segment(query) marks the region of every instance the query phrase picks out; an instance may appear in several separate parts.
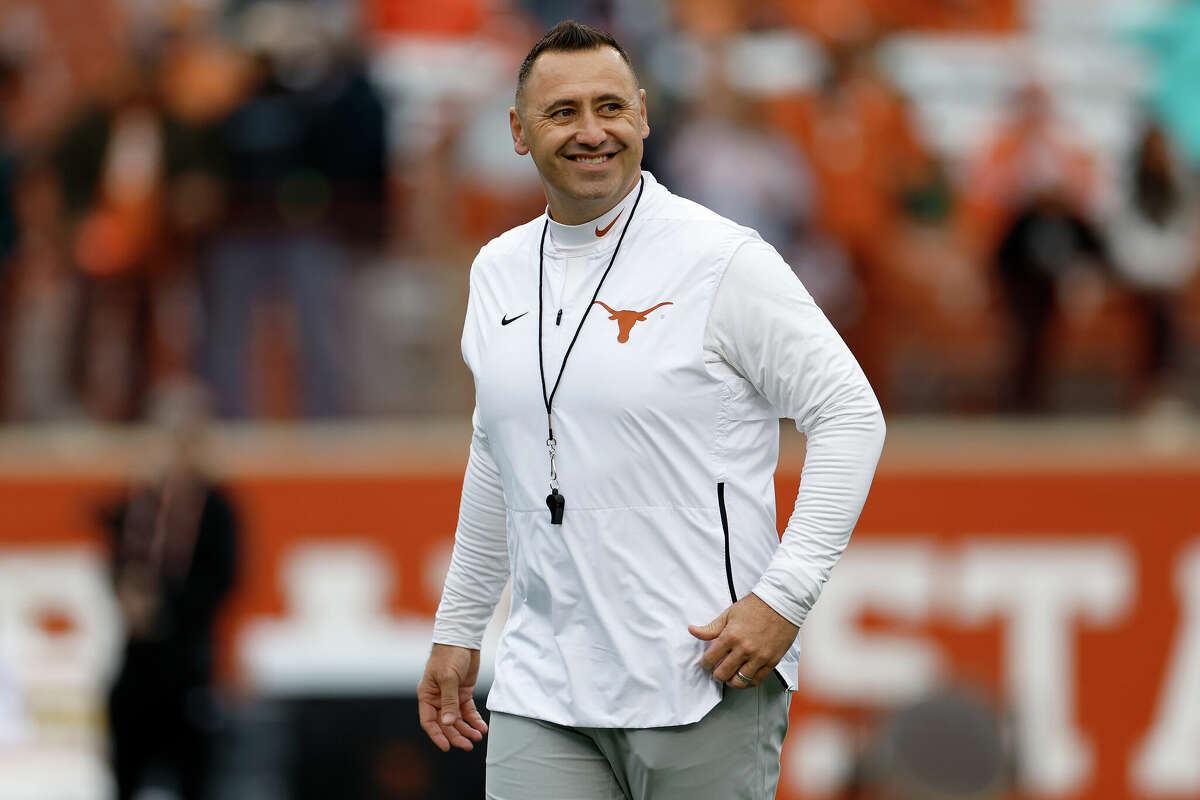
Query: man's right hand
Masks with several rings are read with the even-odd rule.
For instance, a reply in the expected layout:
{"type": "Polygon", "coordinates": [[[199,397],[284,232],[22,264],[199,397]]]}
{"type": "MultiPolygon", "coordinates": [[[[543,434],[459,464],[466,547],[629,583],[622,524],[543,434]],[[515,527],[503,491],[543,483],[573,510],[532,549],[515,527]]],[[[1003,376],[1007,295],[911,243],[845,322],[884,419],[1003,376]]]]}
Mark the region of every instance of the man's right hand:
{"type": "Polygon", "coordinates": [[[434,744],[447,753],[451,746],[469,751],[473,749],[473,742],[481,741],[488,728],[474,703],[473,694],[480,662],[480,650],[440,644],[434,644],[423,675],[417,687],[420,724],[434,744]]]}

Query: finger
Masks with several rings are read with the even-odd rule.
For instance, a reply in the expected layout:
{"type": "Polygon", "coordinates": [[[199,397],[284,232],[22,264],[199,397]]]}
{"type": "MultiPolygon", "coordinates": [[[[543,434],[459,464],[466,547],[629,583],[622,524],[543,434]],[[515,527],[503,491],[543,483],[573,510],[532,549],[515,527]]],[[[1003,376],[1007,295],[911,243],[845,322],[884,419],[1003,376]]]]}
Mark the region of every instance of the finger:
{"type": "Polygon", "coordinates": [[[450,672],[440,677],[438,681],[441,699],[441,716],[439,721],[443,728],[452,725],[459,718],[458,701],[458,676],[450,672]]]}
{"type": "MultiPolygon", "coordinates": [[[[728,683],[734,676],[737,671],[742,669],[747,660],[746,654],[739,649],[733,649],[716,667],[713,671],[713,678],[722,682],[728,683]]],[[[743,674],[746,674],[743,669],[743,674]]]]}
{"type": "Polygon", "coordinates": [[[419,715],[420,725],[435,745],[444,752],[448,752],[450,748],[450,743],[442,731],[436,720],[437,712],[437,707],[431,703],[421,702],[419,706],[419,715]]]}
{"type": "Polygon", "coordinates": [[[449,741],[436,722],[423,722],[420,725],[430,739],[441,751],[446,752],[450,750],[451,746],[449,741]]]}
{"type": "Polygon", "coordinates": [[[452,725],[442,725],[441,729],[451,746],[467,751],[471,751],[474,744],[461,733],[452,725]]]}
{"type": "Polygon", "coordinates": [[[721,640],[717,640],[707,648],[701,660],[701,665],[703,669],[709,672],[713,672],[718,665],[729,653],[731,649],[729,644],[721,640]]]}
{"type": "Polygon", "coordinates": [[[473,699],[469,697],[461,705],[461,709],[463,716],[467,723],[480,732],[486,734],[488,730],[488,725],[478,710],[473,699]]]}
{"type": "Polygon", "coordinates": [[[774,669],[774,665],[767,663],[760,668],[754,676],[752,686],[757,686],[773,674],[774,669]]]}
{"type": "Polygon", "coordinates": [[[466,720],[461,717],[453,723],[453,727],[467,738],[474,742],[482,741],[483,733],[470,726],[466,720]]]}
{"type": "Polygon", "coordinates": [[[718,637],[726,624],[728,613],[728,609],[703,626],[689,625],[688,629],[690,634],[699,639],[707,641],[710,641],[718,637]]]}
{"type": "Polygon", "coordinates": [[[754,660],[747,660],[733,672],[730,678],[726,683],[733,688],[742,689],[752,688],[760,683],[764,674],[765,674],[761,666],[761,662],[754,660]],[[739,673],[743,676],[750,679],[748,682],[739,677],[739,673]]]}

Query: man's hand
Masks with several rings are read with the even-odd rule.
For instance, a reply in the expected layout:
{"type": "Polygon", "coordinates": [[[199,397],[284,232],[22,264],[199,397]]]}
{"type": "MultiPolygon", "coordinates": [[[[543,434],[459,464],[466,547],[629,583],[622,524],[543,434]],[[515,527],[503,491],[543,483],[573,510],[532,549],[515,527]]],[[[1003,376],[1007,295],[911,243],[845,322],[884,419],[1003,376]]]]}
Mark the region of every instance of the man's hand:
{"type": "Polygon", "coordinates": [[[488,729],[472,698],[480,662],[480,650],[439,644],[434,644],[422,678],[417,687],[420,724],[435,745],[447,753],[451,746],[469,751],[473,749],[473,742],[481,741],[488,729]]]}
{"type": "Polygon", "coordinates": [[[799,628],[775,611],[752,593],[725,610],[705,626],[689,626],[689,632],[698,639],[713,642],[705,651],[701,664],[705,670],[712,672],[714,678],[734,688],[747,688],[758,685],[781,659],[794,642],[799,628]],[[751,680],[747,683],[736,676],[739,671],[751,680]]]}

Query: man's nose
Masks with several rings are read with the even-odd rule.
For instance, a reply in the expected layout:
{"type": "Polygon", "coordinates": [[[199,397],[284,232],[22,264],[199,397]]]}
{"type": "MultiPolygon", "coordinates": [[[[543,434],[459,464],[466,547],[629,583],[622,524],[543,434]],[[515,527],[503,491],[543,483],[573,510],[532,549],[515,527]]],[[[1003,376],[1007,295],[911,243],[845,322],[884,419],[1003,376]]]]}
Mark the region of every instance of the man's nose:
{"type": "Polygon", "coordinates": [[[579,127],[576,133],[576,141],[580,144],[593,147],[601,145],[605,140],[607,135],[598,117],[593,114],[583,114],[580,120],[579,127]]]}

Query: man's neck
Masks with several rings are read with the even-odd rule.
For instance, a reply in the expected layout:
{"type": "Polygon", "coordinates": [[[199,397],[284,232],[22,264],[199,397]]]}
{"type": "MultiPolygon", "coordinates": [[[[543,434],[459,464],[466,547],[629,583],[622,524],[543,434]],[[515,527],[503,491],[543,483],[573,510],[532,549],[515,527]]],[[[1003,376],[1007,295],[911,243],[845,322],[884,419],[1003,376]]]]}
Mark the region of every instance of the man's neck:
{"type": "Polygon", "coordinates": [[[550,219],[565,225],[580,225],[598,219],[623,202],[638,184],[641,178],[640,171],[626,188],[614,198],[603,198],[592,201],[578,200],[574,198],[559,199],[547,192],[550,219]]]}

